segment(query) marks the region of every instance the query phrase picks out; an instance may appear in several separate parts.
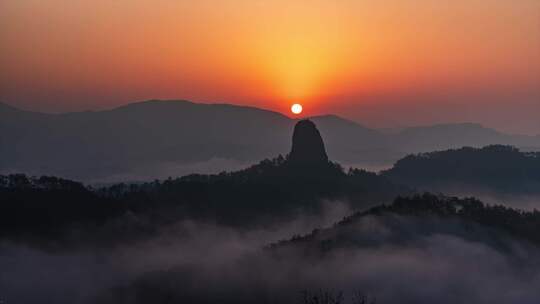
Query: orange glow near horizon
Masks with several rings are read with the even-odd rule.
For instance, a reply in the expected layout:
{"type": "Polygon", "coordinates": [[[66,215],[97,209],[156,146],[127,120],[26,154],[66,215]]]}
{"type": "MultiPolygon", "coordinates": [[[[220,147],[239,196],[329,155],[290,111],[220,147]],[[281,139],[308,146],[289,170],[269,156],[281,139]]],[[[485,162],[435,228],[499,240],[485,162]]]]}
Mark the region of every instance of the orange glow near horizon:
{"type": "Polygon", "coordinates": [[[444,3],[428,0],[394,0],[375,2],[344,0],[255,1],[247,0],[154,1],[132,0],[107,1],[31,0],[4,0],[0,5],[0,34],[2,46],[0,80],[0,99],[38,109],[74,110],[111,107],[131,101],[155,98],[182,98],[196,101],[236,103],[266,108],[288,113],[290,100],[301,100],[314,114],[382,102],[381,95],[392,95],[392,100],[405,100],[407,96],[425,95],[438,92],[446,96],[498,89],[505,93],[536,91],[540,70],[540,2],[536,0],[461,0],[444,3]]]}

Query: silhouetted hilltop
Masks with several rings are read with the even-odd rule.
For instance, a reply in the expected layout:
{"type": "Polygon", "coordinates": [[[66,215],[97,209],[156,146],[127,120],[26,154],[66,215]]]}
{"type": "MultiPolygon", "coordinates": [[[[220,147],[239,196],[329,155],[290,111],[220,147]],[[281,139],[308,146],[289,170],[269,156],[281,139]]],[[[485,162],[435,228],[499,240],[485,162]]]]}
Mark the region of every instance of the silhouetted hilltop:
{"type": "Polygon", "coordinates": [[[328,158],[324,144],[320,134],[314,123],[309,120],[300,120],[295,126],[292,141],[292,148],[290,153],[288,156],[288,160],[291,164],[304,165],[312,165],[325,164],[328,162],[328,158]]]}
{"type": "Polygon", "coordinates": [[[125,214],[126,209],[117,202],[98,195],[78,182],[53,177],[43,176],[38,178],[34,177],[28,177],[22,174],[15,174],[6,176],[0,175],[0,238],[5,237],[16,240],[38,239],[44,237],[58,238],[60,236],[65,236],[76,228],[100,225],[107,221],[125,214]]]}
{"type": "Polygon", "coordinates": [[[400,160],[389,170],[382,174],[395,182],[425,189],[444,191],[450,187],[467,189],[479,187],[496,191],[525,193],[532,192],[540,192],[540,153],[522,152],[512,146],[492,145],[480,149],[468,147],[459,149],[411,155],[400,160]]]}
{"type": "Polygon", "coordinates": [[[382,246],[416,246],[424,239],[433,235],[450,236],[473,242],[480,242],[497,250],[508,251],[513,250],[512,239],[520,239],[540,244],[540,237],[538,233],[540,226],[540,213],[536,211],[532,212],[527,212],[502,206],[489,206],[474,198],[467,198],[463,199],[427,193],[408,197],[398,197],[392,204],[377,206],[366,211],[358,212],[346,218],[329,228],[316,230],[306,236],[296,236],[289,240],[280,242],[269,246],[274,250],[286,252],[291,249],[300,250],[307,256],[319,256],[333,250],[357,248],[370,248],[382,246]]]}

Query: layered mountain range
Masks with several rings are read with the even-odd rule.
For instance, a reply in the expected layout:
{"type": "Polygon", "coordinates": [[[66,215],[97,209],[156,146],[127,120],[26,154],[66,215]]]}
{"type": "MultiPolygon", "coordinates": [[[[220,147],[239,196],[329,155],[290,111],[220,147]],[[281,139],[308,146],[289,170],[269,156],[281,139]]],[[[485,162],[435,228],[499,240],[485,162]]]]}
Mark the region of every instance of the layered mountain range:
{"type": "Polygon", "coordinates": [[[238,171],[215,174],[196,174],[144,183],[121,183],[99,189],[56,177],[30,177],[20,174],[0,176],[0,265],[5,274],[0,279],[6,299],[22,299],[26,303],[42,303],[44,298],[56,303],[373,303],[437,303],[536,303],[538,298],[540,212],[515,209],[500,205],[487,205],[474,198],[461,199],[440,194],[414,194],[413,188],[424,189],[433,187],[432,182],[465,181],[475,186],[493,187],[522,192],[524,183],[538,182],[538,153],[525,153],[508,146],[490,146],[482,149],[468,148],[408,156],[397,162],[393,168],[378,174],[357,169],[345,170],[332,160],[316,124],[310,120],[300,120],[295,124],[288,152],[238,171]],[[33,275],[37,271],[47,274],[47,279],[33,275]],[[35,286],[33,294],[26,291],[29,285],[35,286]]]}
{"type": "MultiPolygon", "coordinates": [[[[140,180],[182,175],[194,172],[209,173],[243,168],[259,160],[288,152],[290,142],[289,135],[297,121],[279,113],[256,108],[222,104],[199,104],[186,101],[151,100],[131,104],[110,110],[52,114],[25,111],[0,103],[0,173],[23,172],[36,175],[47,174],[87,181],[105,181],[140,180]]],[[[423,127],[408,128],[396,133],[389,133],[365,127],[355,122],[332,115],[311,117],[325,139],[329,157],[347,166],[363,167],[373,169],[386,168],[407,154],[467,146],[479,147],[491,144],[506,144],[530,150],[540,149],[540,136],[507,135],[472,123],[439,125],[423,127]]]]}

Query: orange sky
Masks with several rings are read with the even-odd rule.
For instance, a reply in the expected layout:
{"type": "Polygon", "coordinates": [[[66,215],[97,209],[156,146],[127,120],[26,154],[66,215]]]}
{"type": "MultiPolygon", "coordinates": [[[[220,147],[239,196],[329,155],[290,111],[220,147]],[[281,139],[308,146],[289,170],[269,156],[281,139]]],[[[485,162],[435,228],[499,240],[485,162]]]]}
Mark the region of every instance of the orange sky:
{"type": "Polygon", "coordinates": [[[292,101],[303,103],[307,115],[332,112],[375,126],[393,126],[454,121],[476,121],[514,132],[540,133],[540,118],[540,104],[540,1],[536,0],[384,0],[378,1],[324,0],[200,0],[194,1],[152,0],[79,1],[65,0],[1,0],[0,5],[0,100],[23,108],[54,112],[60,111],[108,108],[136,100],[156,98],[179,98],[205,102],[227,102],[257,106],[287,112],[292,101]]]}

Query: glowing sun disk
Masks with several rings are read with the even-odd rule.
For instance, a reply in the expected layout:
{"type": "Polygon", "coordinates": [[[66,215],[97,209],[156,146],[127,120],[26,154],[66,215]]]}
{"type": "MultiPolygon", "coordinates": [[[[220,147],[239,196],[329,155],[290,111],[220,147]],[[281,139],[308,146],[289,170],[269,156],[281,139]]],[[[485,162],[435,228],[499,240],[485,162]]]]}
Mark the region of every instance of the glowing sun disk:
{"type": "Polygon", "coordinates": [[[301,105],[297,103],[296,103],[291,106],[291,112],[295,114],[299,114],[301,113],[303,109],[302,105],[301,105]]]}

